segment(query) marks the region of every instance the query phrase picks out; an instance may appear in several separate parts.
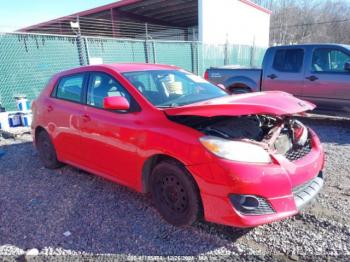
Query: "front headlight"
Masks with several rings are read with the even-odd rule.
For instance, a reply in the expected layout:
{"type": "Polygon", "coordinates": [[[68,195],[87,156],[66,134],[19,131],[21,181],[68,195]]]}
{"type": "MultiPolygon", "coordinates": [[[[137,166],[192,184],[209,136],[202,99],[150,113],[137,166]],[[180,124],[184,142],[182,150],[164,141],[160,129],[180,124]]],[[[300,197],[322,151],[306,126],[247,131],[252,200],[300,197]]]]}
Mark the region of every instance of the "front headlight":
{"type": "Polygon", "coordinates": [[[223,139],[218,137],[210,136],[204,136],[199,139],[203,146],[209,151],[219,157],[230,160],[243,162],[256,163],[271,163],[271,159],[269,154],[260,146],[245,142],[241,141],[234,141],[223,139]]]}

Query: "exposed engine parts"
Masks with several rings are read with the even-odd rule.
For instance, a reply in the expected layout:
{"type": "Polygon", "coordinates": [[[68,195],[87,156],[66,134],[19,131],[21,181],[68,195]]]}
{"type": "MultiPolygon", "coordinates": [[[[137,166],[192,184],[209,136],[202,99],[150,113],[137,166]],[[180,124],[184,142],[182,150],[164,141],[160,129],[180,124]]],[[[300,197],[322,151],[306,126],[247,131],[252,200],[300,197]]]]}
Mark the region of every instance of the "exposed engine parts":
{"type": "Polygon", "coordinates": [[[277,154],[288,155],[295,151],[307,146],[311,149],[308,130],[301,122],[291,117],[280,117],[265,115],[251,115],[247,116],[238,116],[240,117],[230,116],[204,117],[194,116],[184,116],[168,117],[172,120],[176,122],[193,128],[200,131],[206,135],[215,136],[231,140],[242,140],[260,145],[266,149],[277,154]]]}

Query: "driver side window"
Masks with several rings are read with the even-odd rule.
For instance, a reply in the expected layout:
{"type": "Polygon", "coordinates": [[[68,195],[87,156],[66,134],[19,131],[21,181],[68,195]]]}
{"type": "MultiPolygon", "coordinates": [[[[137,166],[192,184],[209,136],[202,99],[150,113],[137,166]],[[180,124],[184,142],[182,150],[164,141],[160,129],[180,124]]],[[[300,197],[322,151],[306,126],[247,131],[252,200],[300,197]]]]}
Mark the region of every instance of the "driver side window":
{"type": "Polygon", "coordinates": [[[113,77],[105,73],[99,72],[90,73],[90,79],[88,88],[87,93],[87,104],[99,108],[103,108],[103,102],[105,97],[117,96],[121,96],[126,98],[130,102],[130,95],[120,83],[116,81],[113,77]]]}
{"type": "Polygon", "coordinates": [[[319,48],[315,50],[314,49],[312,60],[312,70],[315,72],[324,72],[343,73],[347,72],[344,68],[345,63],[350,61],[350,56],[342,51],[338,50],[339,49],[325,48],[319,48]]]}

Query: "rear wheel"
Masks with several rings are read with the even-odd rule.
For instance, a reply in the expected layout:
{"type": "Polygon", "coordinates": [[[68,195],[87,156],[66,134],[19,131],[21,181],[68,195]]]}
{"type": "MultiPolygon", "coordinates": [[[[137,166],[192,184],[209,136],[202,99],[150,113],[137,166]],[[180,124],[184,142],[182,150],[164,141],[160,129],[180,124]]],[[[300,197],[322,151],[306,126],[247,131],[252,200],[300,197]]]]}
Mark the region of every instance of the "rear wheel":
{"type": "Polygon", "coordinates": [[[252,91],[248,88],[232,88],[230,89],[232,94],[240,94],[249,93],[252,91]]]}
{"type": "Polygon", "coordinates": [[[37,136],[36,139],[36,145],[38,152],[40,158],[45,167],[51,169],[55,169],[61,167],[63,164],[57,160],[57,157],[56,152],[49,135],[46,131],[40,131],[37,136]]]}
{"type": "Polygon", "coordinates": [[[181,165],[172,161],[164,161],[157,165],[152,172],[151,181],[151,192],[154,203],[159,212],[166,221],[176,226],[192,225],[198,218],[200,210],[200,200],[198,190],[193,179],[181,165]]]}

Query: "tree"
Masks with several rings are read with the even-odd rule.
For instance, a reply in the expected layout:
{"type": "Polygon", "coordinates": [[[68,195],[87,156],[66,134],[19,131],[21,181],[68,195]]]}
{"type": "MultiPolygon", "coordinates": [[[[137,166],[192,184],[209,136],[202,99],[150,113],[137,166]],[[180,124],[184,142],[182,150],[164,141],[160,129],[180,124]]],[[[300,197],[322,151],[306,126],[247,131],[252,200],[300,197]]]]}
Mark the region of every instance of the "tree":
{"type": "Polygon", "coordinates": [[[350,13],[350,5],[349,1],[343,0],[328,0],[324,1],[316,0],[255,0],[254,2],[272,10],[270,29],[270,45],[292,44],[316,42],[322,43],[326,42],[350,44],[350,18],[346,15],[350,13]]]}

